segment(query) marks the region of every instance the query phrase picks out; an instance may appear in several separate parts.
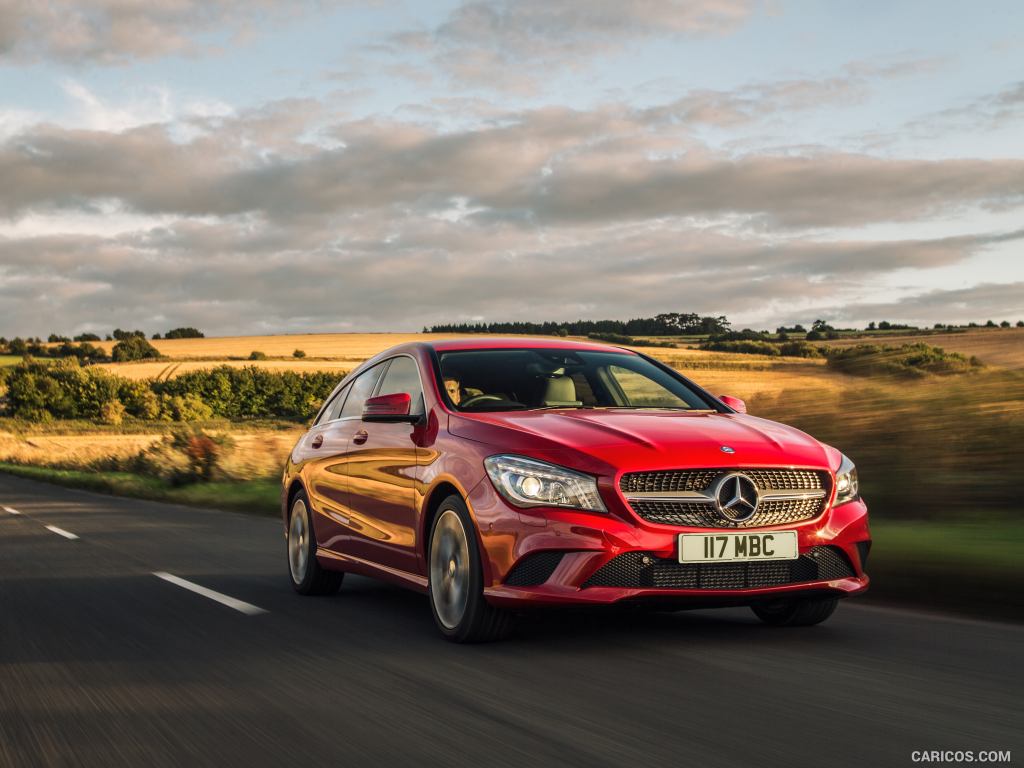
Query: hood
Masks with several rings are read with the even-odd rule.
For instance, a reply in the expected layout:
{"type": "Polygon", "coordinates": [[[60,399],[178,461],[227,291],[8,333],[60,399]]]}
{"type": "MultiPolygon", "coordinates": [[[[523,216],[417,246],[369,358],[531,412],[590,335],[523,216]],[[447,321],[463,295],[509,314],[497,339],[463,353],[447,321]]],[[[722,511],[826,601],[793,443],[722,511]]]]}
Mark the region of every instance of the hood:
{"type": "Polygon", "coordinates": [[[743,467],[792,466],[831,469],[833,450],[801,431],[778,423],[744,414],[726,413],[692,413],[667,411],[593,410],[583,409],[466,414],[452,414],[448,430],[454,435],[495,446],[495,452],[521,453],[558,462],[597,474],[615,474],[617,470],[628,471],[692,467],[743,467]],[[722,451],[723,446],[731,448],[732,452],[722,451]]]}

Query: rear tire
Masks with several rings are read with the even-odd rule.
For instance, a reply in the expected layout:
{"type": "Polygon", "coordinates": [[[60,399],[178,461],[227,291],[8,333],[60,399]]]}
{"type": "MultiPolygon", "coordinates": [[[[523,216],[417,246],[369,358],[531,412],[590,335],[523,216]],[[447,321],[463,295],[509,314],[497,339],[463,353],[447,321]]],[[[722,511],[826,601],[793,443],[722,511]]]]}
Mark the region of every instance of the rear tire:
{"type": "Polygon", "coordinates": [[[752,605],[751,609],[762,622],[774,626],[809,626],[818,624],[829,618],[837,608],[838,598],[784,598],[776,601],[752,605]]]}
{"type": "Polygon", "coordinates": [[[317,545],[307,496],[304,491],[299,491],[293,499],[291,504],[287,537],[286,552],[291,583],[296,592],[305,595],[328,595],[336,593],[342,584],[344,573],[325,569],[316,560],[317,545]]]}
{"type": "Polygon", "coordinates": [[[442,502],[432,526],[428,552],[428,585],[432,613],[437,627],[448,641],[460,643],[477,643],[494,641],[506,637],[512,628],[514,618],[512,614],[489,604],[483,596],[483,575],[481,559],[474,523],[462,498],[453,494],[442,502]]]}

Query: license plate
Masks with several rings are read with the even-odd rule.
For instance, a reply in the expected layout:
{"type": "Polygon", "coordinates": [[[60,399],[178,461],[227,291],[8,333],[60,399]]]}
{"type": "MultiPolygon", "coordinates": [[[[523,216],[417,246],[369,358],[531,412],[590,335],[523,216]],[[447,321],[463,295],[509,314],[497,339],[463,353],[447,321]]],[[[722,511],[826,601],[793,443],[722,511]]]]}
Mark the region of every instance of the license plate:
{"type": "Polygon", "coordinates": [[[797,559],[799,555],[797,531],[775,531],[768,533],[735,533],[679,534],[679,562],[736,562],[770,560],[788,560],[797,559]]]}

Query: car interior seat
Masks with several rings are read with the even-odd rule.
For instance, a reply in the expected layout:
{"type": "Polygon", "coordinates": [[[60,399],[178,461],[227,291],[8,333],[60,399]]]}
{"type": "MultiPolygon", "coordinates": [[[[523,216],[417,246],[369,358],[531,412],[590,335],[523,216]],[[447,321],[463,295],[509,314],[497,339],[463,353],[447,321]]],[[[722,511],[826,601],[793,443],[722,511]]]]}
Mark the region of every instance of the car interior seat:
{"type": "Polygon", "coordinates": [[[542,400],[542,406],[570,406],[579,407],[583,403],[578,399],[575,383],[571,377],[563,374],[548,377],[545,386],[544,394],[542,400]]]}

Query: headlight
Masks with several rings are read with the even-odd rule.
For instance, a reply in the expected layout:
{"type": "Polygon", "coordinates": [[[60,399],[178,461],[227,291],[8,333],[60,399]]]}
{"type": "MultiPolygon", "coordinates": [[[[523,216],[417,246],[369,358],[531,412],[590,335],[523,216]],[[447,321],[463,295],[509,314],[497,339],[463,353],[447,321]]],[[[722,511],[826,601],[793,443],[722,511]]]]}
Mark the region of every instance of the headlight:
{"type": "Polygon", "coordinates": [[[601,512],[607,512],[598,491],[596,478],[549,463],[512,455],[495,455],[484,460],[486,470],[498,492],[510,503],[518,507],[551,506],[601,512]]]}
{"type": "Polygon", "coordinates": [[[851,501],[858,497],[859,489],[858,474],[855,466],[849,458],[843,455],[839,468],[836,471],[836,494],[835,505],[837,505],[851,501]]]}

